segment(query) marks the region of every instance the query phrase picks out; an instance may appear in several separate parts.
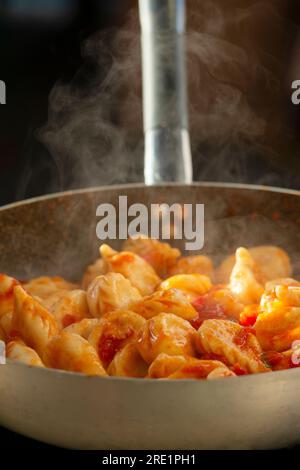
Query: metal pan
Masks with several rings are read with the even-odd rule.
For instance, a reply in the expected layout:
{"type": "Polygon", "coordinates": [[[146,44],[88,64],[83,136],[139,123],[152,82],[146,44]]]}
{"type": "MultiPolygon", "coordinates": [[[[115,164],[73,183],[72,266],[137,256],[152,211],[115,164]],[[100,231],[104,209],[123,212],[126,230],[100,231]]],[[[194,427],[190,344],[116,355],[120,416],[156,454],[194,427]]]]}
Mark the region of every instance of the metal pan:
{"type": "MultiPolygon", "coordinates": [[[[31,367],[9,360],[7,365],[0,366],[0,424],[10,429],[45,442],[69,448],[84,449],[252,449],[282,447],[300,442],[300,410],[298,404],[300,389],[300,369],[213,381],[152,381],[148,380],[89,377],[78,374],[31,367]]],[[[97,255],[99,242],[95,235],[96,218],[95,209],[102,201],[117,204],[119,195],[128,195],[128,205],[136,201],[148,204],[155,202],[205,203],[206,253],[216,259],[230,252],[239,245],[273,243],[286,248],[294,261],[296,272],[299,267],[300,243],[300,201],[298,192],[246,186],[195,184],[189,186],[170,184],[165,186],[147,187],[141,185],[103,188],[63,193],[7,206],[0,210],[0,269],[21,279],[40,274],[59,274],[75,280],[79,278],[85,265],[97,255]]]]}
{"type": "MultiPolygon", "coordinates": [[[[20,363],[8,361],[7,365],[0,366],[0,424],[18,432],[45,442],[69,448],[84,449],[223,449],[282,447],[300,442],[300,410],[298,403],[300,388],[300,369],[213,381],[154,381],[139,379],[101,378],[47,369],[33,368],[20,363]]],[[[6,206],[0,210],[0,270],[20,279],[41,275],[60,275],[72,280],[80,279],[84,267],[98,255],[99,242],[96,237],[96,207],[101,203],[111,203],[117,207],[119,195],[127,195],[129,205],[136,202],[148,205],[152,203],[205,203],[205,252],[217,262],[237,247],[261,244],[276,244],[287,249],[294,263],[295,272],[299,271],[300,238],[300,201],[298,192],[239,185],[195,184],[165,184],[156,186],[141,185],[100,188],[63,193],[6,206]]],[[[144,58],[145,181],[150,185],[168,180],[190,183],[192,176],[187,117],[184,54],[184,0],[140,0],[144,58]],[[167,36],[167,50],[160,47],[167,36]]]]}

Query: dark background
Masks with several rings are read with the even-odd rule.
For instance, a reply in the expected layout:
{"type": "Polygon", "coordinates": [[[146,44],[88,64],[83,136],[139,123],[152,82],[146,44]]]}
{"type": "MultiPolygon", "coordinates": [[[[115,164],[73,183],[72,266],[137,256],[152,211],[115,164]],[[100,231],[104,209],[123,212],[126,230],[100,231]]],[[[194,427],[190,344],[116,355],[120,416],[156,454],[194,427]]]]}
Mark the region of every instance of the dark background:
{"type": "MultiPolygon", "coordinates": [[[[262,118],[266,126],[261,135],[249,133],[247,129],[253,119],[250,115],[246,117],[245,125],[239,121],[239,109],[235,109],[234,122],[227,136],[215,136],[210,127],[209,114],[214,98],[209,99],[209,86],[205,80],[212,76],[208,59],[201,61],[205,52],[200,57],[198,72],[193,71],[190,86],[191,107],[193,111],[191,118],[191,134],[193,146],[194,176],[196,180],[219,180],[258,183],[298,188],[300,184],[298,176],[300,141],[298,108],[291,104],[291,80],[300,79],[300,43],[299,34],[300,6],[297,0],[277,0],[257,2],[252,0],[237,0],[202,2],[188,0],[188,30],[203,31],[210,37],[215,36],[228,44],[239,45],[251,59],[259,61],[249,68],[247,64],[237,66],[231,56],[223,58],[213,71],[217,77],[221,95],[227,83],[234,84],[240,89],[257,117],[262,118]],[[218,25],[223,14],[224,25],[218,29],[218,25]],[[196,118],[203,112],[202,120],[196,118]]],[[[49,92],[58,80],[68,83],[82,66],[81,45],[83,40],[98,31],[113,27],[117,31],[123,28],[132,7],[137,14],[137,2],[133,0],[112,0],[108,1],[92,0],[0,0],[0,79],[7,83],[7,104],[0,106],[0,205],[31,196],[90,184],[59,177],[57,159],[53,160],[51,153],[38,141],[36,131],[47,122],[49,92]]],[[[120,128],[136,133],[136,141],[142,140],[141,107],[135,115],[135,122],[127,123],[130,110],[130,101],[126,103],[125,118],[119,120],[120,128]]],[[[225,103],[220,114],[221,123],[230,120],[230,106],[225,103]]],[[[70,155],[64,170],[67,175],[75,164],[70,155]]],[[[131,179],[126,173],[108,182],[121,182],[131,179]]],[[[80,75],[91,72],[97,64],[89,64],[80,75]]],[[[133,180],[142,180],[142,171],[139,167],[133,180]]],[[[136,34],[135,42],[139,42],[138,26],[135,22],[136,34]]],[[[103,171],[98,183],[107,182],[103,171]]],[[[132,160],[134,166],[140,167],[142,158],[136,161],[132,160]]],[[[214,115],[216,129],[220,124],[214,115]]],[[[101,147],[97,157],[101,163],[101,147]]]]}
{"type": "Polygon", "coordinates": [[[43,146],[38,144],[34,132],[46,122],[48,110],[48,96],[57,79],[70,80],[82,63],[80,45],[84,39],[98,30],[121,25],[129,5],[127,0],[110,0],[106,2],[95,0],[47,0],[37,1],[0,0],[0,77],[7,85],[7,104],[0,106],[0,205],[20,198],[19,185],[24,186],[24,176],[28,181],[28,187],[24,194],[26,197],[47,192],[48,180],[57,178],[50,159],[43,146]],[[39,168],[41,159],[45,161],[44,171],[40,175],[39,168]],[[29,166],[31,173],[23,171],[29,166]]]}
{"type": "MultiPolygon", "coordinates": [[[[298,0],[278,0],[257,2],[250,0],[202,1],[188,0],[188,28],[207,33],[206,38],[215,36],[228,44],[239,45],[250,57],[254,56],[263,67],[252,66],[250,71],[247,65],[237,67],[231,55],[223,57],[214,70],[219,84],[235,84],[238,89],[242,89],[256,117],[261,117],[267,126],[261,135],[248,131],[251,115],[243,122],[239,122],[239,112],[236,113],[234,122],[226,136],[212,133],[212,128],[217,128],[219,121],[214,125],[207,121],[215,99],[209,99],[211,91],[206,81],[207,76],[212,77],[209,63],[212,57],[200,60],[198,73],[193,73],[190,82],[190,95],[193,112],[191,119],[191,135],[193,144],[194,174],[196,180],[221,180],[270,184],[296,188],[300,188],[299,170],[300,133],[298,108],[292,105],[290,85],[292,80],[300,79],[300,6],[298,0]],[[218,10],[204,10],[209,3],[217,5],[218,10]],[[197,110],[205,116],[198,120],[197,110]],[[270,70],[270,75],[263,73],[270,70]]],[[[5,81],[7,86],[7,104],[0,106],[0,205],[20,199],[74,186],[74,181],[59,178],[57,165],[48,150],[38,141],[36,131],[47,122],[49,93],[58,79],[68,83],[82,66],[81,45],[84,39],[97,32],[109,28],[121,29],[126,25],[129,8],[136,9],[136,0],[0,0],[0,79],[5,81]]],[[[37,448],[34,442],[0,429],[1,447],[37,448]]],[[[131,111],[130,104],[119,121],[120,127],[136,131],[138,140],[142,138],[141,123],[141,106],[135,114],[136,120],[128,124],[131,111]]],[[[220,111],[222,120],[230,120],[231,110],[229,105],[220,111]]],[[[95,63],[89,63],[80,75],[95,73],[95,63]]],[[[67,172],[72,170],[73,161],[71,156],[67,164],[67,172]]],[[[135,21],[136,40],[139,41],[137,25],[135,21]]],[[[99,180],[99,184],[106,181],[104,172],[103,178],[99,180]]]]}

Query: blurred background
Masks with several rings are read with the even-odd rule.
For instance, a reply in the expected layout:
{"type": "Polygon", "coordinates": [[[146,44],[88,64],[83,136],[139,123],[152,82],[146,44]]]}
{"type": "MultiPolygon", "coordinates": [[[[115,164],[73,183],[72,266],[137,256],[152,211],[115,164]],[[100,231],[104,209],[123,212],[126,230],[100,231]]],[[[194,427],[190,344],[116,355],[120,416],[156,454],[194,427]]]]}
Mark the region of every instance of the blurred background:
{"type": "MultiPolygon", "coordinates": [[[[0,79],[5,81],[7,89],[7,105],[0,105],[0,204],[64,189],[143,180],[143,143],[139,30],[137,0],[0,0],[0,79]]],[[[246,182],[300,188],[300,108],[291,103],[291,82],[300,78],[300,4],[298,0],[214,0],[187,0],[187,37],[190,123],[195,180],[246,182]]]]}

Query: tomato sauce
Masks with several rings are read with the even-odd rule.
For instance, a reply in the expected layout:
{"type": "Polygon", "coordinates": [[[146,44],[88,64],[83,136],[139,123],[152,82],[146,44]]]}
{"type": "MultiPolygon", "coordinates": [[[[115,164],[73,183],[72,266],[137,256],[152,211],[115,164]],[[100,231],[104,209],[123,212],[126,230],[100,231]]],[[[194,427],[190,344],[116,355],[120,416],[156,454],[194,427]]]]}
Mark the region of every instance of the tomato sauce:
{"type": "Polygon", "coordinates": [[[244,369],[237,363],[235,365],[231,367],[231,369],[237,376],[241,376],[248,375],[248,372],[244,369]]]}
{"type": "Polygon", "coordinates": [[[230,364],[225,356],[219,355],[212,353],[205,353],[201,356],[201,360],[213,360],[222,362],[224,364],[229,367],[230,365],[230,364]]]}
{"type": "Polygon", "coordinates": [[[196,300],[192,304],[197,312],[197,315],[194,320],[193,318],[190,322],[193,327],[198,330],[204,321],[208,319],[228,319],[225,310],[219,303],[215,302],[206,294],[201,296],[196,300]]]}
{"type": "Polygon", "coordinates": [[[118,264],[122,261],[124,263],[131,263],[135,261],[135,254],[128,252],[123,252],[121,255],[119,261],[118,259],[118,264]]]}
{"type": "Polygon", "coordinates": [[[203,365],[197,364],[194,365],[188,365],[183,367],[180,371],[184,376],[190,376],[201,379],[202,378],[206,378],[207,376],[211,371],[211,367],[203,365]]]}
{"type": "Polygon", "coordinates": [[[278,366],[284,358],[283,354],[275,351],[268,351],[264,353],[263,352],[262,359],[267,365],[268,366],[273,368],[274,367],[278,366]]]}
{"type": "Polygon", "coordinates": [[[253,326],[256,322],[259,313],[258,308],[259,310],[259,307],[255,305],[251,306],[246,307],[240,315],[239,322],[242,326],[248,327],[249,326],[253,326]]]}
{"type": "Polygon", "coordinates": [[[233,342],[241,348],[246,348],[247,346],[250,334],[255,334],[255,330],[254,332],[253,328],[247,328],[245,327],[236,333],[233,339],[233,342]]]}
{"type": "Polygon", "coordinates": [[[122,348],[126,340],[130,338],[134,332],[128,330],[128,333],[122,336],[108,335],[102,335],[98,344],[98,354],[101,360],[105,366],[109,365],[118,351],[122,348]]]}
{"type": "Polygon", "coordinates": [[[63,317],[62,321],[62,325],[64,329],[65,328],[69,326],[74,323],[77,323],[79,320],[77,316],[71,314],[67,314],[63,317]]]}
{"type": "Polygon", "coordinates": [[[266,364],[269,368],[270,366],[272,370],[283,370],[291,368],[296,368],[300,366],[300,365],[293,362],[292,355],[290,356],[274,351],[268,351],[263,353],[262,358],[262,359],[266,364]]]}
{"type": "Polygon", "coordinates": [[[21,338],[21,336],[17,330],[11,330],[9,333],[7,340],[7,343],[11,341],[13,341],[17,340],[21,338]]]}

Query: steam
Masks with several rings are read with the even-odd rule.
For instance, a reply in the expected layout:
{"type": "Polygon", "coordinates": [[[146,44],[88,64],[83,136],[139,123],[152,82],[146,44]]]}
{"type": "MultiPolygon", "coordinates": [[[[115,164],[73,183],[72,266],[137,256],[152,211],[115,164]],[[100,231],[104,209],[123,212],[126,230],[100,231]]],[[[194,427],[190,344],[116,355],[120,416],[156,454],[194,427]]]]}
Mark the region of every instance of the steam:
{"type": "Polygon", "coordinates": [[[123,30],[112,30],[94,35],[83,43],[82,50],[84,64],[69,84],[57,83],[51,93],[49,100],[49,110],[48,123],[39,133],[39,138],[47,147],[56,163],[62,188],[68,188],[135,181],[142,178],[142,147],[143,141],[140,75],[140,48],[137,30],[130,28],[131,18],[123,30]]]}
{"type": "MultiPolygon", "coordinates": [[[[206,180],[245,182],[264,184],[280,184],[277,165],[279,157],[275,151],[278,134],[285,132],[279,98],[282,66],[268,51],[267,35],[281,39],[285,21],[279,14],[279,8],[274,1],[244,2],[244,8],[235,8],[226,2],[218,1],[213,2],[209,1],[197,2],[197,9],[190,17],[189,31],[187,43],[190,92],[190,126],[193,155],[196,156],[196,171],[197,179],[206,180]]],[[[193,7],[190,0],[187,7],[193,7]]]]}
{"type": "MultiPolygon", "coordinates": [[[[271,125],[278,132],[283,124],[276,117],[276,101],[280,88],[280,67],[274,58],[263,53],[250,33],[262,19],[280,29],[282,22],[274,2],[263,1],[238,9],[227,8],[227,1],[204,1],[198,2],[187,0],[188,22],[187,47],[188,55],[187,60],[189,80],[191,138],[196,180],[214,180],[277,184],[276,170],[263,168],[266,155],[276,166],[277,155],[271,148],[271,125]],[[262,171],[255,172],[262,161],[262,171]],[[268,113],[272,113],[270,126],[268,113]]],[[[138,15],[136,10],[130,13],[126,26],[121,29],[95,34],[82,45],[84,65],[69,84],[60,82],[56,84],[49,97],[49,115],[47,124],[39,132],[39,138],[52,155],[56,165],[61,189],[125,182],[143,181],[143,146],[140,45],[138,15]]]]}

